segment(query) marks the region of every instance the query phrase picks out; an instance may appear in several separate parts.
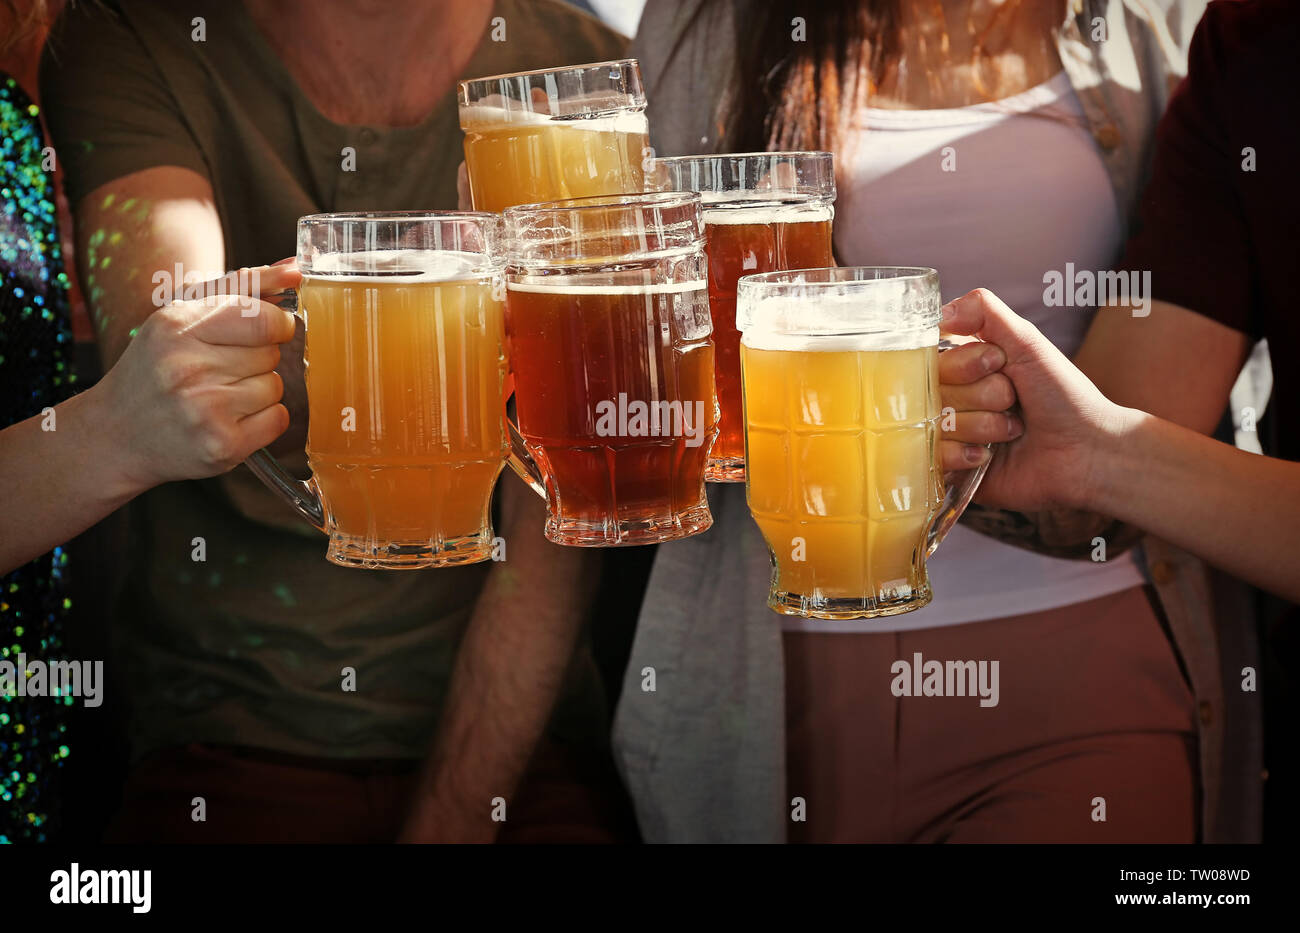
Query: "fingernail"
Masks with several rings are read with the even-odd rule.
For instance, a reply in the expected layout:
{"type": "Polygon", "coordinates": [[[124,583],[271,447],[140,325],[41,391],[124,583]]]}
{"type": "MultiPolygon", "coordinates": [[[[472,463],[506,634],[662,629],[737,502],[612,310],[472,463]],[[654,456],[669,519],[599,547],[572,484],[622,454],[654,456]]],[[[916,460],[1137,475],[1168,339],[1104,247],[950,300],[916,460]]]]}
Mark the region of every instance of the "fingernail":
{"type": "Polygon", "coordinates": [[[955,309],[951,303],[942,305],[941,310],[941,322],[949,322],[955,313],[955,309]]]}
{"type": "Polygon", "coordinates": [[[989,454],[988,448],[980,445],[965,445],[963,455],[966,461],[973,466],[977,466],[983,463],[989,454]]]}
{"type": "Polygon", "coordinates": [[[280,260],[270,265],[274,266],[279,266],[294,262],[296,257],[291,256],[280,260]]]}
{"type": "Polygon", "coordinates": [[[1013,414],[1007,413],[1007,430],[1009,438],[1015,438],[1024,433],[1024,426],[1023,422],[1020,418],[1013,414]]]}
{"type": "Polygon", "coordinates": [[[1003,365],[1005,361],[1005,357],[1002,350],[999,347],[991,346],[981,355],[981,363],[985,373],[990,373],[995,371],[1003,365]]]}

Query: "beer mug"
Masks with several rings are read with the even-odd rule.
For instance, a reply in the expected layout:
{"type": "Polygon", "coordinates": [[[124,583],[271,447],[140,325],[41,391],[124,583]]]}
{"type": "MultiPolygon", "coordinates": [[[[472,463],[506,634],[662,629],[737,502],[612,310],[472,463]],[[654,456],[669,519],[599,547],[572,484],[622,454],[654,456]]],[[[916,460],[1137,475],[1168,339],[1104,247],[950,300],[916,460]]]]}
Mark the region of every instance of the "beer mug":
{"type": "Polygon", "coordinates": [[[925,606],[933,598],[925,563],[968,504],[988,466],[945,477],[938,458],[941,416],[938,371],[940,304],[938,274],[930,268],[847,267],[771,273],[744,277],[739,281],[737,321],[741,332],[748,503],[770,549],[773,567],[768,606],[778,613],[825,619],[870,618],[898,614],[925,606]]]}
{"type": "Polygon", "coordinates": [[[654,161],[654,184],[667,189],[701,192],[709,272],[709,302],[714,331],[716,386],[721,415],[719,437],[712,454],[706,479],[719,482],[744,482],[744,431],[740,366],[740,334],[735,325],[737,280],[743,275],[782,270],[826,267],[833,264],[831,233],[835,188],[832,155],[826,152],[779,152],[661,158],[654,161]]]}
{"type": "Polygon", "coordinates": [[[672,192],[590,198],[513,207],[505,211],[507,301],[506,324],[519,425],[506,424],[512,435],[511,466],[549,503],[544,535],[554,543],[583,546],[635,545],[669,540],[701,532],[712,524],[704,489],[704,473],[718,424],[699,194],[672,192]]]}
{"type": "Polygon", "coordinates": [[[459,121],[465,133],[464,152],[474,209],[497,212],[514,205],[579,197],[638,192],[644,189],[644,163],[649,156],[646,104],[638,62],[629,59],[550,70],[484,77],[459,83],[459,121]]]}
{"type": "Polygon", "coordinates": [[[306,483],[289,476],[265,449],[246,461],[254,473],[309,521],[329,534],[327,560],[347,567],[401,569],[443,566],[482,561],[492,556],[491,495],[509,448],[504,432],[503,286],[499,254],[499,217],[481,212],[322,213],[298,221],[297,263],[304,277],[296,298],[306,331],[305,367],[309,412],[307,454],[312,476],[306,483]]]}

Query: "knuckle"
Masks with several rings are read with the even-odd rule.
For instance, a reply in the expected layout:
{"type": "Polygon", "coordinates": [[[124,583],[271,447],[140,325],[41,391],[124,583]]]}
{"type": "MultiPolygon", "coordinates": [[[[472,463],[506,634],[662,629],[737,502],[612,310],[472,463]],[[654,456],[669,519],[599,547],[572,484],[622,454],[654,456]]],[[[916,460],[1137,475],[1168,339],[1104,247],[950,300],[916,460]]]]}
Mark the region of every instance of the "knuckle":
{"type": "Polygon", "coordinates": [[[204,360],[189,354],[171,353],[159,360],[156,366],[157,378],[164,392],[171,394],[193,385],[201,379],[207,368],[204,360]]]}
{"type": "Polygon", "coordinates": [[[993,407],[998,410],[1008,409],[1015,404],[1017,396],[1011,380],[1004,373],[996,373],[991,376],[990,392],[993,407]]]}
{"type": "Polygon", "coordinates": [[[259,344],[273,344],[270,319],[268,313],[270,307],[267,303],[257,299],[252,299],[244,307],[248,313],[245,315],[253,340],[259,344]]]}
{"type": "Polygon", "coordinates": [[[281,356],[278,346],[273,345],[250,348],[249,350],[251,365],[255,367],[255,373],[266,373],[274,371],[279,364],[281,356]]]}
{"type": "Polygon", "coordinates": [[[208,393],[198,390],[191,389],[180,392],[180,416],[183,423],[189,430],[201,433],[205,432],[216,420],[218,413],[217,405],[208,393]]]}
{"type": "Polygon", "coordinates": [[[232,429],[220,424],[211,424],[201,439],[199,446],[200,454],[205,465],[211,469],[228,470],[240,461],[237,439],[232,429]]]}
{"type": "Polygon", "coordinates": [[[173,302],[154,311],[141,324],[137,339],[143,338],[149,341],[169,338],[179,335],[189,324],[189,310],[183,302],[173,302]]]}

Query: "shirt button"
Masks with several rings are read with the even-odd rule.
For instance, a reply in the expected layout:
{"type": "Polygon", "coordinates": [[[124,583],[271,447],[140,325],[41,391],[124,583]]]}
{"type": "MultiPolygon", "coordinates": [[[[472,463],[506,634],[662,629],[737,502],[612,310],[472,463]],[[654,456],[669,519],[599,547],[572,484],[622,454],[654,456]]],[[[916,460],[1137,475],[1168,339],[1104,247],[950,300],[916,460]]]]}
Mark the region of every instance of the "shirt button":
{"type": "Polygon", "coordinates": [[[1157,584],[1167,584],[1172,582],[1176,576],[1176,572],[1173,566],[1169,563],[1165,561],[1156,561],[1150,567],[1150,574],[1153,580],[1157,584]]]}
{"type": "Polygon", "coordinates": [[[1204,701],[1199,704],[1199,718],[1202,725],[1207,726],[1211,724],[1213,717],[1211,704],[1207,701],[1204,701]]]}
{"type": "Polygon", "coordinates": [[[1112,123],[1108,123],[1097,129],[1095,133],[1095,138],[1099,146],[1107,151],[1111,151],[1118,147],[1121,141],[1121,135],[1119,129],[1112,123]]]}

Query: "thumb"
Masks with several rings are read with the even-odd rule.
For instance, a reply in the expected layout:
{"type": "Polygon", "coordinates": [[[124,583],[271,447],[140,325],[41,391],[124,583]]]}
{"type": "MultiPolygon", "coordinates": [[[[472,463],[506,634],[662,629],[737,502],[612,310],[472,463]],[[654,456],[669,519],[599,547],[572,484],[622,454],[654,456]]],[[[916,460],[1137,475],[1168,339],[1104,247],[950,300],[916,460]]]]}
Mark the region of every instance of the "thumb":
{"type": "Polygon", "coordinates": [[[258,267],[254,270],[257,276],[255,280],[259,287],[259,295],[263,297],[290,289],[296,288],[300,285],[302,276],[294,257],[289,257],[281,260],[271,265],[258,267]]]}
{"type": "Polygon", "coordinates": [[[1040,351],[1044,345],[1052,346],[1038,329],[1014,312],[991,291],[984,288],[978,288],[950,302],[941,309],[941,329],[944,333],[974,337],[1001,347],[1009,361],[1027,354],[1040,351]]]}

